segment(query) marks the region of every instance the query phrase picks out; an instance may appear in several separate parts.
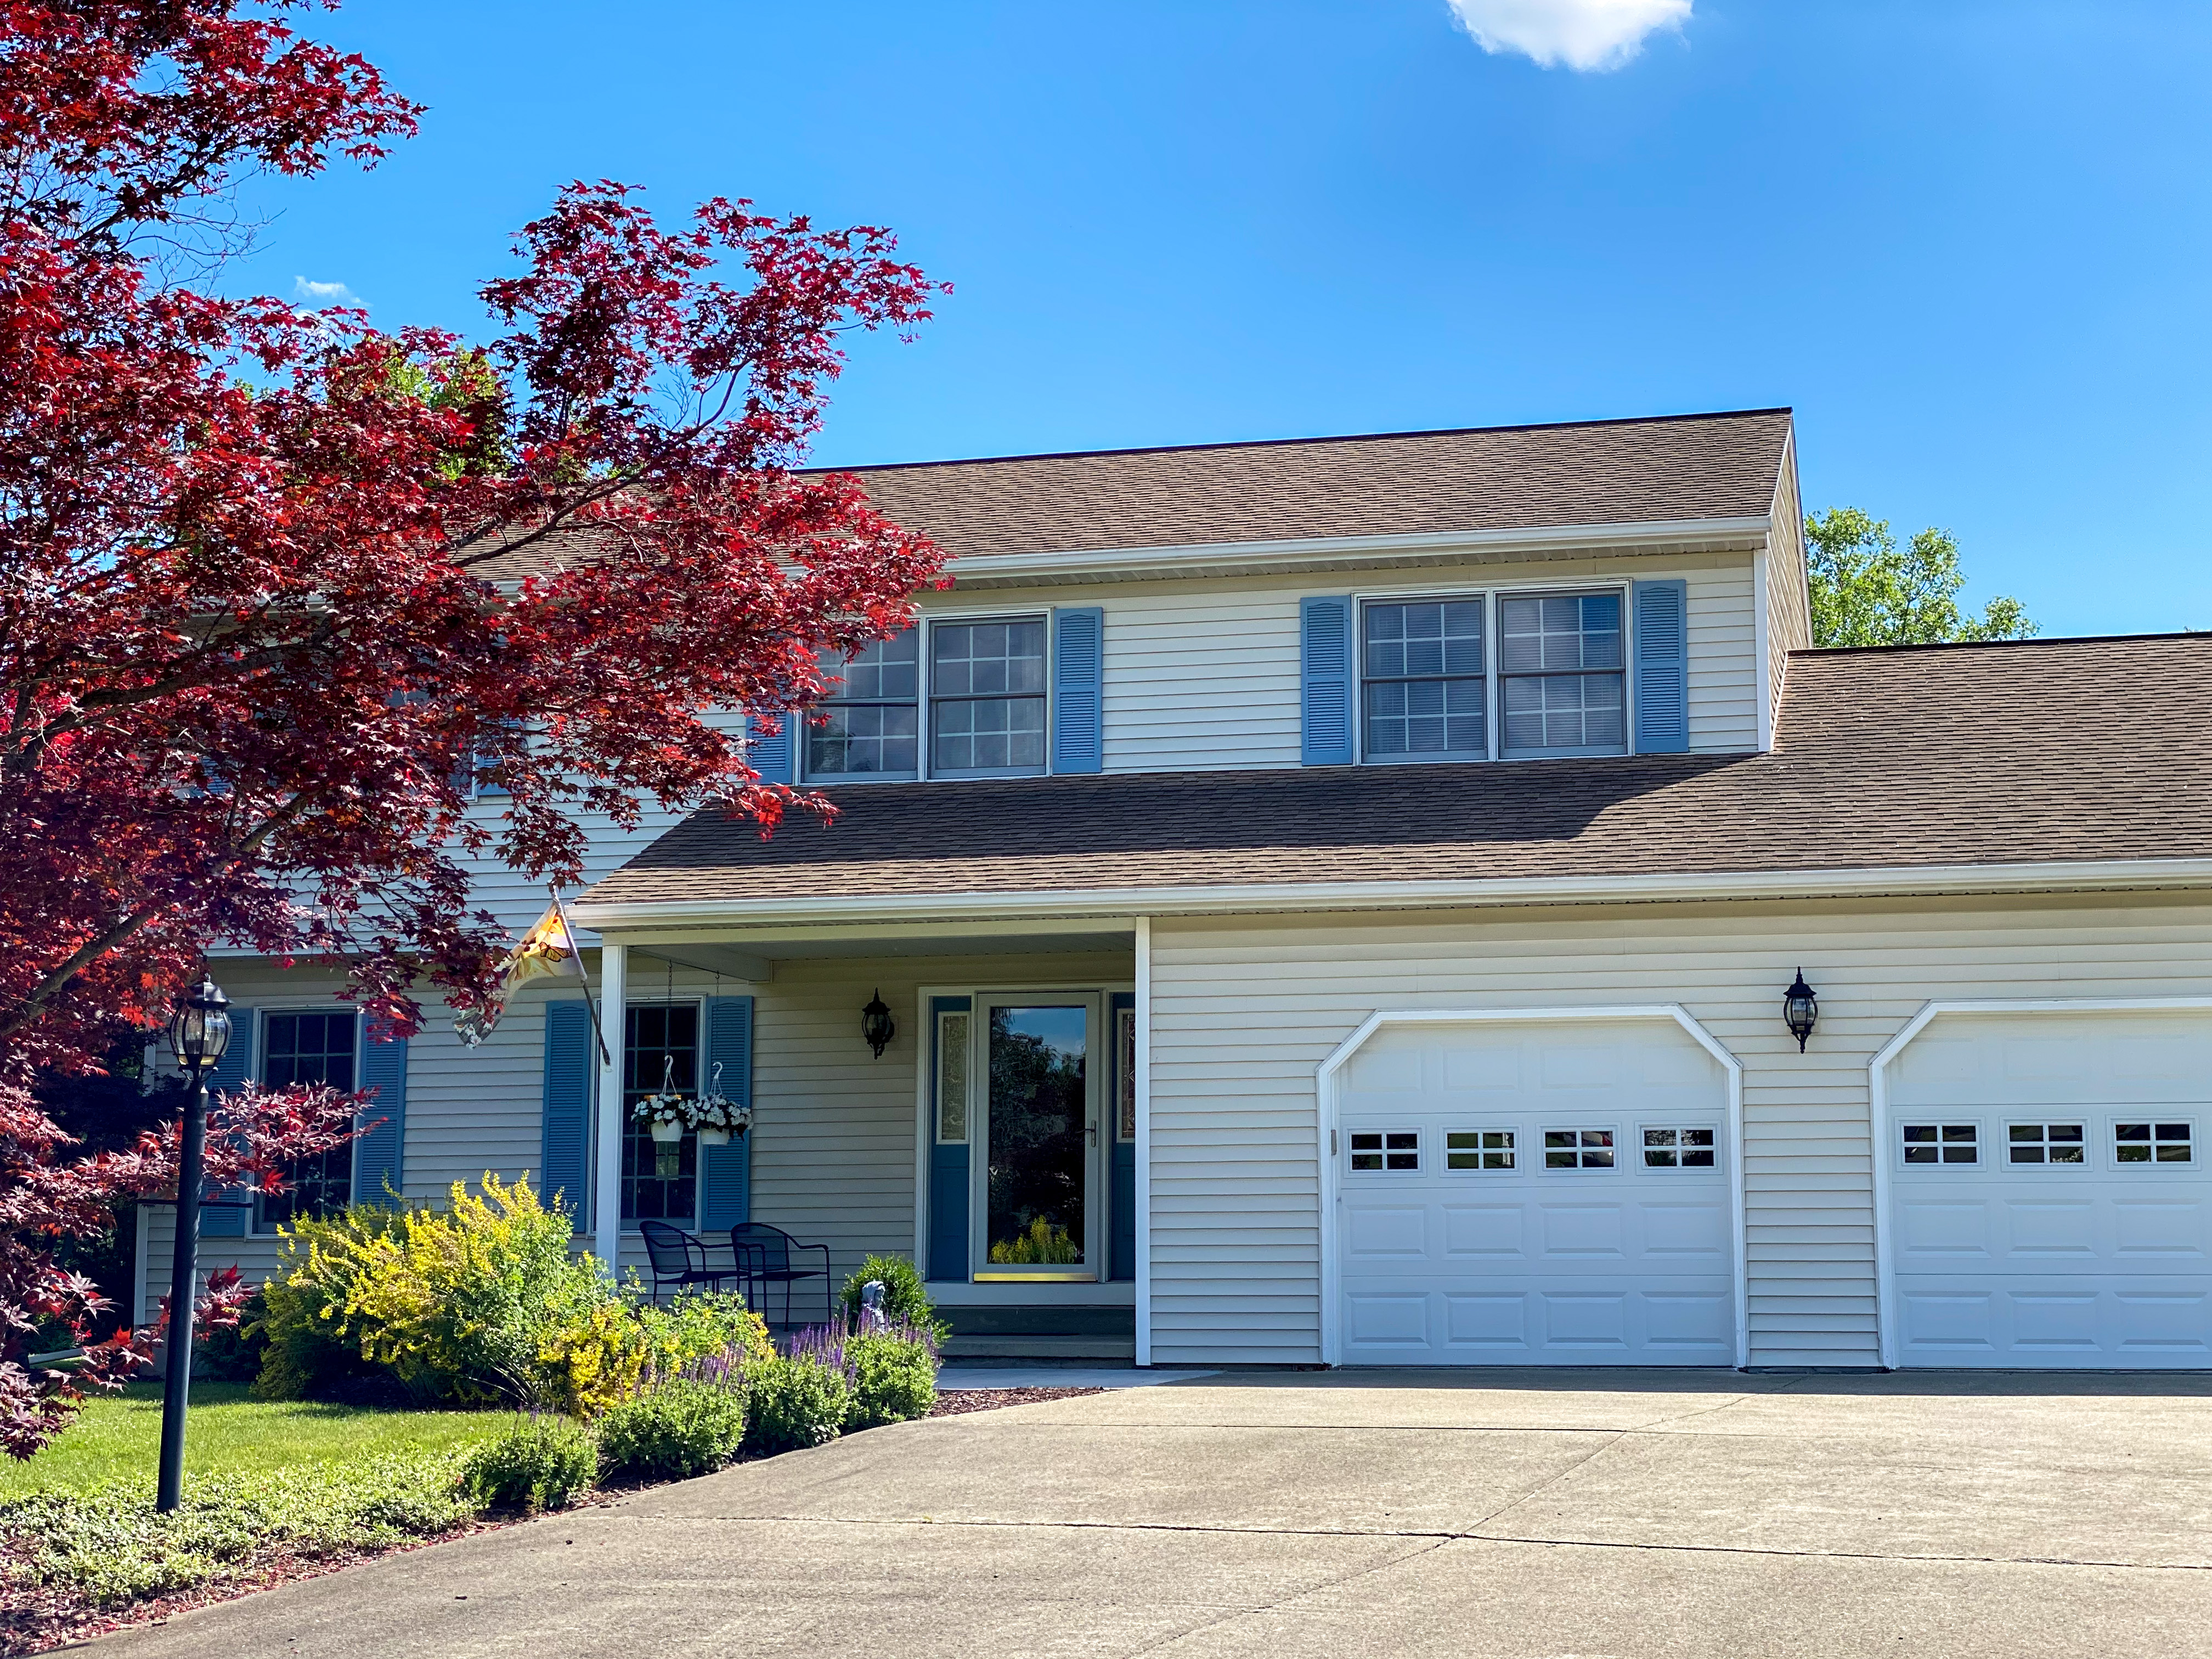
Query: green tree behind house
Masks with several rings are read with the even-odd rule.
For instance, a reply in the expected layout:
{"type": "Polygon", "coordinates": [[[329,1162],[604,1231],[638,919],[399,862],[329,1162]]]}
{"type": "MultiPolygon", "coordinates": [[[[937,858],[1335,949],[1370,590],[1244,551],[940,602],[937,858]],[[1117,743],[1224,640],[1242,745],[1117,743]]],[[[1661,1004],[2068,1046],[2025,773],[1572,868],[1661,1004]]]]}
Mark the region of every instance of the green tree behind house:
{"type": "Polygon", "coordinates": [[[2025,639],[2040,631],[2015,598],[1992,598],[1978,617],[1962,610],[1957,598],[1965,583],[1956,540],[1949,532],[1931,527],[1919,532],[1900,550],[1886,520],[1875,520],[1856,507],[1835,507],[1805,519],[1814,642],[1822,647],[1887,646],[2025,639]]]}

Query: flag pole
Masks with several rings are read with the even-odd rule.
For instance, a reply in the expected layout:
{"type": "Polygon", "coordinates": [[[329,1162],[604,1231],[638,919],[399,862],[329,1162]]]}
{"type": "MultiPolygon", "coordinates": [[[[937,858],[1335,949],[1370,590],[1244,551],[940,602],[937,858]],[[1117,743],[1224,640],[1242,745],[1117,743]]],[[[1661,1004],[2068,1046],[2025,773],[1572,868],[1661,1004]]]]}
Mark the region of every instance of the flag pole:
{"type": "Polygon", "coordinates": [[[583,966],[580,943],[556,885],[549,882],[548,890],[574,955],[577,972],[585,989],[587,1011],[590,1016],[598,1051],[602,1066],[611,1064],[611,1057],[606,1043],[599,1011],[592,990],[589,977],[583,966]]]}

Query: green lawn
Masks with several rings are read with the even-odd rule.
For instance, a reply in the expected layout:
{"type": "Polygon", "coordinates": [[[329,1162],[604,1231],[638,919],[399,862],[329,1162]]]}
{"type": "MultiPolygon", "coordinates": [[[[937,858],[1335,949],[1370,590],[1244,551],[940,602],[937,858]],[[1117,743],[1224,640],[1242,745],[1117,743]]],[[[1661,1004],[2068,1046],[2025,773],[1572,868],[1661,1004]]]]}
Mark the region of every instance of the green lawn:
{"type": "MultiPolygon", "coordinates": [[[[305,1402],[253,1401],[243,1383],[196,1382],[192,1388],[186,1438],[185,1474],[261,1473],[313,1464],[337,1465],[385,1453],[428,1451],[468,1445],[496,1435],[514,1424],[511,1412],[393,1411],[305,1402]]],[[[40,1491],[78,1491],[113,1478],[139,1477],[151,1486],[156,1468],[161,1429],[161,1389],[155,1382],[131,1385],[121,1396],[94,1396],[65,1435],[26,1463],[0,1455],[0,1498],[40,1491]]]]}

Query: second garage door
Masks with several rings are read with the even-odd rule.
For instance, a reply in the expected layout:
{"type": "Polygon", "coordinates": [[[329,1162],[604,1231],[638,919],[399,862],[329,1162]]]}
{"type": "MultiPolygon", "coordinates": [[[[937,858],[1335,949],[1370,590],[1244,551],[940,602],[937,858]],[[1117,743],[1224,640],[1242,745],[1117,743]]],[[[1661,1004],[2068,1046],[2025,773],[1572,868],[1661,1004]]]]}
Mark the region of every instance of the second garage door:
{"type": "Polygon", "coordinates": [[[1726,1069],[1676,1021],[1660,1018],[1383,1025],[1344,1066],[1337,1124],[1340,1348],[1346,1363],[1732,1364],[1737,1360],[1726,1069]]]}
{"type": "Polygon", "coordinates": [[[1906,1366],[2144,1369],[2212,1367],[2212,1182],[2206,1167],[2212,1023],[2203,1012],[2047,1012],[1941,1014],[1890,1062],[1885,1133],[1894,1358],[1906,1366]]]}

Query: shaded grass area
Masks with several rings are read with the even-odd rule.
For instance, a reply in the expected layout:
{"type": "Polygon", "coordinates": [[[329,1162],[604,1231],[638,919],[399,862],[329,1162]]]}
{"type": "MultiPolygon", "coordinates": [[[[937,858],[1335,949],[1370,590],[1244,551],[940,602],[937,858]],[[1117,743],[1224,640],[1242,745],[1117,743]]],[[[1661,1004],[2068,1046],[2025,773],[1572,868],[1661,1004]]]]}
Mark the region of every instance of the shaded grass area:
{"type": "MultiPolygon", "coordinates": [[[[463,1450],[514,1426],[510,1412],[410,1411],[300,1401],[252,1401],[243,1383],[195,1382],[187,1421],[185,1471],[187,1482],[215,1475],[250,1475],[313,1468],[335,1468],[389,1457],[463,1450]]],[[[95,1396],[62,1437],[27,1462],[0,1455],[0,1500],[36,1492],[76,1492],[119,1481],[153,1485],[161,1434],[161,1389],[156,1382],[131,1383],[121,1396],[95,1396]]]]}

